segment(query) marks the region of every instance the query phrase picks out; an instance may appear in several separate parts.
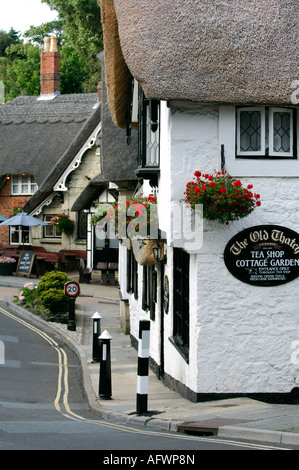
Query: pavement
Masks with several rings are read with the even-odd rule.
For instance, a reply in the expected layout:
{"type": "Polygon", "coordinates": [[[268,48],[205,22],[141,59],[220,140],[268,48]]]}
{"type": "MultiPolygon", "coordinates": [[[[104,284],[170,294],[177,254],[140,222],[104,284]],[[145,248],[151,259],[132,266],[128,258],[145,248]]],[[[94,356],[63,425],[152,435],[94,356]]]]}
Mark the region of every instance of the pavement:
{"type": "MultiPolygon", "coordinates": [[[[13,305],[18,315],[26,318],[48,331],[55,331],[77,354],[81,363],[82,377],[85,396],[91,411],[103,419],[118,422],[143,425],[151,429],[181,432],[197,435],[217,435],[221,437],[242,439],[272,443],[299,446],[299,404],[290,405],[265,403],[244,397],[195,403],[189,401],[164,385],[164,383],[149,369],[147,414],[138,415],[136,408],[138,351],[131,345],[130,335],[125,335],[120,325],[120,300],[118,286],[102,286],[99,274],[93,272],[91,284],[80,284],[80,294],[76,299],[76,331],[68,331],[67,326],[43,321],[23,308],[13,305]],[[110,399],[99,399],[100,363],[94,362],[92,356],[93,332],[93,321],[91,317],[96,312],[101,313],[101,332],[108,331],[112,337],[110,342],[111,358],[111,383],[112,393],[110,399]]],[[[38,283],[38,279],[10,276],[0,276],[0,301],[7,306],[12,304],[13,299],[26,282],[38,283]]],[[[69,274],[74,279],[78,279],[77,274],[69,274]]]]}

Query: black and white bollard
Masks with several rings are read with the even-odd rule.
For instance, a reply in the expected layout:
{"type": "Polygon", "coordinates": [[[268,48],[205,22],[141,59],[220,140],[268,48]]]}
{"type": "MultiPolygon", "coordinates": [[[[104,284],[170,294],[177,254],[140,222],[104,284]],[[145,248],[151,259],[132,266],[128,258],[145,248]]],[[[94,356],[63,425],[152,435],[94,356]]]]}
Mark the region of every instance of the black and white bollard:
{"type": "Polygon", "coordinates": [[[99,337],[100,345],[100,367],[99,390],[99,399],[111,399],[112,392],[111,379],[111,363],[110,346],[110,342],[112,337],[106,329],[99,337]]]}
{"type": "Polygon", "coordinates": [[[101,326],[100,321],[102,317],[98,312],[95,312],[93,316],[91,317],[93,321],[93,334],[92,355],[92,362],[97,364],[100,360],[100,352],[99,335],[101,335],[101,326]]]}
{"type": "Polygon", "coordinates": [[[139,332],[138,355],[138,366],[137,389],[137,393],[136,404],[137,414],[139,415],[147,413],[148,397],[148,380],[149,358],[150,329],[150,321],[146,320],[141,320],[139,324],[139,332]]]}

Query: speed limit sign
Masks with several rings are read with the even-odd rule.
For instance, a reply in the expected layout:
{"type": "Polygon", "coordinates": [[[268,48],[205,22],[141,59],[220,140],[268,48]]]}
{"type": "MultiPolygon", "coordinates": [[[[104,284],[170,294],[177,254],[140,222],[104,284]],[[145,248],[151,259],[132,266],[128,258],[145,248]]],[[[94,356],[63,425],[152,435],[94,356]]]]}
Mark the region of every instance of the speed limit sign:
{"type": "Polygon", "coordinates": [[[65,294],[70,297],[75,297],[79,295],[79,284],[75,281],[67,281],[69,282],[65,283],[65,294]]]}

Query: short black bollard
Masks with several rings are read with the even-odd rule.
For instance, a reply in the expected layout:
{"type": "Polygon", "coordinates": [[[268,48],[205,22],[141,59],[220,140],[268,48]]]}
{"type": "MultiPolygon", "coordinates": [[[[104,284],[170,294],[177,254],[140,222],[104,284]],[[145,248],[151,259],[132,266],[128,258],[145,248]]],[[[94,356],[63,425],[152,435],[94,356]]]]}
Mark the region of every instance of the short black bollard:
{"type": "Polygon", "coordinates": [[[112,337],[106,329],[99,337],[100,343],[100,368],[99,391],[99,398],[109,400],[107,399],[111,399],[112,392],[111,379],[111,364],[110,345],[110,341],[112,337]]]}
{"type": "Polygon", "coordinates": [[[69,301],[69,312],[67,328],[70,331],[76,331],[75,314],[75,300],[76,298],[79,294],[79,284],[75,281],[68,281],[65,285],[65,293],[68,297],[69,301]]]}
{"type": "Polygon", "coordinates": [[[141,320],[139,323],[139,332],[138,355],[138,366],[137,389],[136,408],[138,416],[142,414],[147,413],[148,399],[148,380],[149,358],[150,329],[150,321],[146,320],[141,320]]]}
{"type": "Polygon", "coordinates": [[[101,326],[100,321],[102,317],[98,312],[95,312],[93,316],[91,317],[93,321],[93,336],[92,357],[92,362],[97,364],[100,360],[100,351],[99,336],[101,333],[101,326]]]}

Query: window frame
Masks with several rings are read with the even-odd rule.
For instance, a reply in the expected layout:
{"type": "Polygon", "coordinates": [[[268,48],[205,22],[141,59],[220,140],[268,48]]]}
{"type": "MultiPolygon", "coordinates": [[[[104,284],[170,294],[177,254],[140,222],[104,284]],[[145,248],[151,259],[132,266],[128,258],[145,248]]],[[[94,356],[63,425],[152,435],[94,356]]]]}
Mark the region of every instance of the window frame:
{"type": "Polygon", "coordinates": [[[294,158],[294,150],[295,144],[294,140],[295,114],[293,108],[270,107],[269,110],[269,156],[271,157],[294,158]],[[282,112],[290,114],[290,152],[274,152],[274,113],[276,112],[282,112]]]}
{"type": "Polygon", "coordinates": [[[38,187],[38,186],[33,176],[28,174],[21,174],[19,175],[11,175],[11,195],[16,196],[21,196],[32,195],[37,191],[38,187]],[[22,187],[26,185],[29,189],[25,192],[22,191],[22,187]],[[27,183],[23,182],[24,177],[28,178],[28,179],[27,183]],[[15,192],[13,187],[17,187],[17,191],[15,192]],[[16,180],[17,177],[17,182],[16,180]]]}
{"type": "Polygon", "coordinates": [[[160,101],[147,99],[140,85],[138,85],[138,168],[135,173],[138,177],[151,180],[152,186],[157,186],[158,180],[158,176],[160,172],[160,101]],[[153,159],[148,159],[149,150],[154,140],[156,145],[155,156],[155,164],[153,159]]]}
{"type": "Polygon", "coordinates": [[[237,159],[245,158],[252,159],[256,158],[265,159],[297,159],[296,150],[297,146],[296,141],[298,138],[296,131],[294,132],[298,127],[296,120],[296,110],[294,107],[264,106],[236,106],[236,112],[235,123],[236,131],[235,144],[236,148],[235,157],[237,159]],[[241,139],[240,124],[240,115],[242,111],[261,111],[261,150],[255,151],[242,151],[240,148],[241,139]],[[291,115],[290,120],[290,152],[275,152],[273,147],[274,129],[274,119],[273,117],[275,112],[287,112],[291,115]]]}
{"type": "Polygon", "coordinates": [[[56,233],[56,226],[53,224],[52,226],[50,223],[51,218],[55,216],[54,214],[45,214],[43,218],[44,222],[49,222],[49,225],[43,227],[43,238],[57,239],[61,239],[62,237],[62,235],[56,233]],[[51,231],[52,229],[53,235],[49,235],[47,232],[47,231],[50,227],[51,231]]]}
{"type": "Polygon", "coordinates": [[[190,254],[179,248],[174,248],[173,255],[173,336],[169,339],[187,363],[189,363],[190,330],[190,254]]]}
{"type": "MultiPolygon", "coordinates": [[[[238,177],[290,177],[295,178],[299,177],[299,121],[299,106],[291,105],[287,106],[283,106],[294,110],[294,150],[293,148],[294,157],[272,157],[266,156],[254,157],[238,157],[236,154],[236,137],[237,133],[236,112],[238,105],[232,104],[221,104],[219,108],[218,130],[219,142],[218,164],[220,168],[225,169],[230,175],[238,177]]],[[[273,105],[275,108],[280,106],[273,105]]],[[[244,107],[241,103],[239,106],[244,107]]]]}
{"type": "Polygon", "coordinates": [[[9,229],[9,236],[10,244],[13,245],[27,245],[27,246],[32,244],[32,237],[30,227],[14,226],[16,227],[10,226],[9,229]],[[17,233],[18,235],[18,241],[13,241],[12,236],[16,234],[17,233]],[[28,241],[22,239],[27,236],[25,235],[28,234],[28,241]]]}

